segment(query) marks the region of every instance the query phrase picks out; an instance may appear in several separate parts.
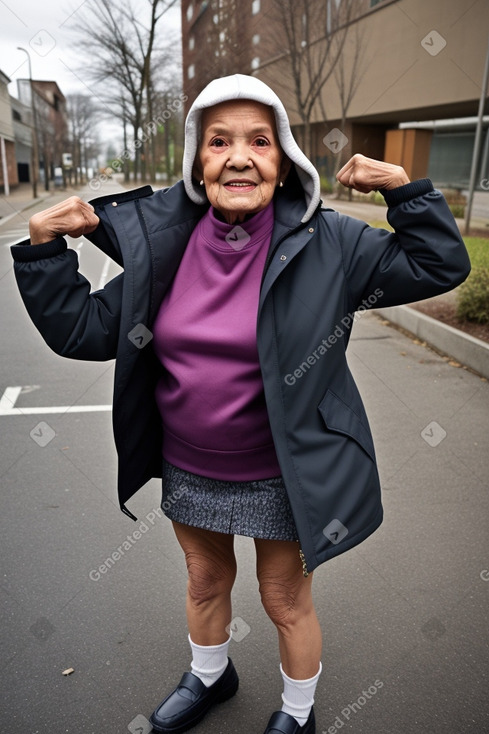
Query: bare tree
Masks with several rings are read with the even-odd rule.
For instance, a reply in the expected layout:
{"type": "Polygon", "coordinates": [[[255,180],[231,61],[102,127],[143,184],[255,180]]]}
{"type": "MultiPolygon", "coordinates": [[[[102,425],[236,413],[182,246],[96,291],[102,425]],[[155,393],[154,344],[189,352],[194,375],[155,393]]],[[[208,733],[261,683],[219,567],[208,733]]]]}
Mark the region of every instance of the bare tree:
{"type": "Polygon", "coordinates": [[[152,64],[156,48],[156,30],[158,22],[169,9],[176,4],[177,0],[148,0],[148,16],[146,20],[141,19],[140,9],[135,9],[129,0],[116,4],[109,0],[87,0],[77,17],[75,29],[85,49],[88,43],[90,50],[90,66],[83,68],[102,90],[103,98],[110,115],[119,117],[125,126],[129,123],[133,130],[133,139],[139,143],[135,146],[134,175],[135,181],[141,169],[141,162],[146,162],[144,142],[139,139],[142,126],[152,105],[152,64]],[[103,92],[110,87],[115,90],[112,94],[103,92]]]}
{"type": "Polygon", "coordinates": [[[303,137],[302,144],[304,151],[309,158],[312,154],[311,126],[314,110],[320,101],[323,88],[333,74],[342,55],[350,23],[359,15],[363,7],[362,0],[273,0],[274,8],[274,30],[282,29],[282,33],[276,32],[272,54],[273,60],[284,62],[289,74],[283,75],[284,63],[277,65],[282,70],[274,77],[274,85],[289,90],[291,79],[296,111],[302,122],[303,137]]]}
{"type": "MultiPolygon", "coordinates": [[[[339,98],[341,114],[340,128],[345,134],[348,111],[367,69],[366,54],[367,43],[365,27],[355,22],[350,25],[349,31],[343,46],[343,51],[340,55],[334,69],[334,79],[339,98]]],[[[336,170],[340,169],[346,162],[352,151],[346,146],[341,148],[335,166],[336,170]]],[[[341,198],[344,187],[338,184],[337,189],[338,198],[341,198]]],[[[347,195],[350,200],[352,199],[352,189],[348,188],[347,195]]],[[[325,114],[323,109],[324,119],[327,119],[325,114]]]]}
{"type": "Polygon", "coordinates": [[[88,167],[88,157],[94,136],[97,123],[100,119],[100,112],[94,104],[92,97],[82,94],[72,94],[66,96],[67,104],[67,109],[69,124],[69,133],[75,185],[79,183],[83,183],[88,167]]]}

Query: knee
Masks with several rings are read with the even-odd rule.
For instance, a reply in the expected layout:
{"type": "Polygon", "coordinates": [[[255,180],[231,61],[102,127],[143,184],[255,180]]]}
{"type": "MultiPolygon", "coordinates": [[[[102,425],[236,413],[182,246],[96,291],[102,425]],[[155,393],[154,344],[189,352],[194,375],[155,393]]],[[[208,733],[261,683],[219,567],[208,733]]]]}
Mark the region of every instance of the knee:
{"type": "Polygon", "coordinates": [[[187,553],[186,559],[188,574],[188,592],[189,598],[193,605],[199,606],[208,602],[220,596],[230,594],[233,586],[236,574],[236,566],[235,562],[228,562],[210,558],[197,553],[187,553]]]}
{"type": "Polygon", "coordinates": [[[301,600],[301,594],[299,594],[296,583],[285,579],[269,578],[260,579],[259,587],[262,604],[268,616],[275,625],[280,628],[286,628],[293,625],[303,612],[301,600]]]}

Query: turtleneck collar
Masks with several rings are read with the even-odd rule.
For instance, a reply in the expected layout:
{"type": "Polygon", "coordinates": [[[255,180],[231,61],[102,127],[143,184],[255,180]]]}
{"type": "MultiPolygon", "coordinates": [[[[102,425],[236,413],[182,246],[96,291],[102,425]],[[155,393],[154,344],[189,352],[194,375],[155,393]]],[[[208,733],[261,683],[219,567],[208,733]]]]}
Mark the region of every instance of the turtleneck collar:
{"type": "Polygon", "coordinates": [[[233,253],[249,249],[270,238],[274,224],[274,215],[273,200],[266,207],[241,223],[229,224],[220,219],[215,209],[211,206],[199,223],[199,234],[205,241],[215,249],[225,252],[233,253]]]}

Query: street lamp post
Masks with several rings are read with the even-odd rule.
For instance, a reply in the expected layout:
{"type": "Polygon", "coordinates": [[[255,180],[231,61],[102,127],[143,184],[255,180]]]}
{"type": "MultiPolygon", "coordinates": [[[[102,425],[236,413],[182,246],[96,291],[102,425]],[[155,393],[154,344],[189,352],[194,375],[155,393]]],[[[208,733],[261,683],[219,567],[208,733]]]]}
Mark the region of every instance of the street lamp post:
{"type": "Polygon", "coordinates": [[[32,177],[33,197],[37,199],[37,177],[39,164],[38,149],[37,126],[37,120],[36,109],[34,99],[34,92],[32,84],[32,71],[30,55],[26,49],[22,47],[17,47],[17,49],[23,51],[28,56],[29,78],[31,100],[32,120],[31,132],[32,134],[32,177]]]}
{"type": "Polygon", "coordinates": [[[468,197],[466,210],[465,223],[465,235],[469,234],[471,214],[475,187],[478,168],[480,164],[479,157],[480,139],[481,141],[483,122],[483,115],[489,80],[489,38],[488,44],[480,98],[479,103],[478,120],[476,130],[471,168],[468,197]]]}

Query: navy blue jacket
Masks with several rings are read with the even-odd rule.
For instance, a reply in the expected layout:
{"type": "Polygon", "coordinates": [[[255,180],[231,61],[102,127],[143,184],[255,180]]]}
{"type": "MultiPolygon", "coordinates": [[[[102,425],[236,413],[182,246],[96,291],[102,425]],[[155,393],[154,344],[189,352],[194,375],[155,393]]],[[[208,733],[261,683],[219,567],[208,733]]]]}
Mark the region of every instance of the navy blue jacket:
{"type": "MultiPolygon", "coordinates": [[[[384,193],[389,208],[388,219],[395,232],[372,228],[357,220],[320,207],[307,224],[300,223],[306,207],[301,190],[293,179],[275,193],[275,224],[261,287],[257,329],[257,343],[271,430],[300,540],[305,572],[365,540],[382,522],[380,488],[372,438],[363,404],[344,356],[355,311],[373,307],[380,308],[428,298],[454,288],[466,278],[471,268],[465,247],[443,195],[426,178],[384,193]]],[[[181,181],[172,188],[154,192],[148,187],[91,201],[102,223],[88,239],[125,269],[101,290],[90,294],[90,284],[78,271],[77,253],[61,238],[34,247],[24,243],[12,247],[18,285],[28,312],[48,345],[58,354],[71,358],[91,360],[116,359],[113,407],[113,427],[119,462],[118,490],[121,508],[129,515],[125,502],[151,478],[161,476],[162,429],[154,397],[155,386],[162,369],[147,339],[163,297],[175,275],[191,232],[208,207],[191,203],[181,181]]]]}

